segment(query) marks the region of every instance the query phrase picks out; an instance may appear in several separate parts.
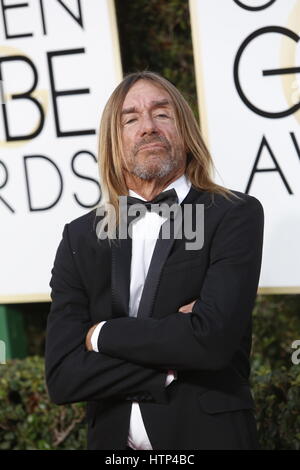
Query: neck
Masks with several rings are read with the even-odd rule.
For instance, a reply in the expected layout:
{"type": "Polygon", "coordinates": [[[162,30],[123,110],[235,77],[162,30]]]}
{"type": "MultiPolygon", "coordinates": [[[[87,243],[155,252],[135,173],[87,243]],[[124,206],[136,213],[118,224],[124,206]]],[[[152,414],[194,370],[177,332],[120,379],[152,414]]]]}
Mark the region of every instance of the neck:
{"type": "Polygon", "coordinates": [[[183,168],[174,173],[162,179],[157,179],[145,180],[138,177],[132,174],[126,172],[125,177],[127,188],[137,193],[141,196],[148,201],[153,199],[159,194],[171,183],[177,179],[184,174],[184,168],[183,168]]]}

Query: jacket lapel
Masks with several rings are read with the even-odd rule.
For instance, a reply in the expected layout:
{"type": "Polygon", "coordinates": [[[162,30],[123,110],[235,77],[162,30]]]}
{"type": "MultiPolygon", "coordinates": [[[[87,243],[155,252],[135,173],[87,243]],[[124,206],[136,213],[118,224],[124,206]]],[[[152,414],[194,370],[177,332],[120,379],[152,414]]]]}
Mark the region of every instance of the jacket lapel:
{"type": "MultiPolygon", "coordinates": [[[[112,317],[128,316],[129,312],[129,299],[130,277],[132,242],[131,238],[125,239],[120,239],[116,238],[110,242],[106,239],[101,241],[100,248],[102,249],[109,250],[111,265],[111,287],[112,309],[112,317]]],[[[97,232],[97,224],[101,222],[103,215],[98,215],[96,210],[93,229],[97,232]]]]}
{"type": "Polygon", "coordinates": [[[126,239],[118,239],[112,242],[111,250],[112,254],[111,288],[112,290],[112,316],[114,317],[129,316],[129,303],[130,281],[131,256],[132,250],[132,241],[129,237],[126,239]]]}
{"type": "MultiPolygon", "coordinates": [[[[162,236],[163,227],[162,226],[155,247],[149,268],[145,282],[139,307],[137,317],[142,318],[150,317],[152,314],[154,302],[160,278],[162,270],[172,248],[176,237],[173,230],[174,224],[175,221],[170,221],[171,228],[170,232],[172,236],[168,239],[163,239],[162,236]]],[[[200,193],[192,187],[184,200],[180,205],[182,210],[184,204],[191,203],[200,193]]]]}
{"type": "MultiPolygon", "coordinates": [[[[158,285],[161,273],[164,265],[173,245],[174,241],[174,237],[170,237],[169,239],[165,239],[161,238],[163,228],[161,228],[155,247],[149,268],[145,282],[140,303],[137,315],[138,318],[143,318],[150,317],[152,313],[154,300],[158,285]]],[[[174,223],[173,221],[170,222],[171,228],[171,234],[173,230],[174,223]]]]}

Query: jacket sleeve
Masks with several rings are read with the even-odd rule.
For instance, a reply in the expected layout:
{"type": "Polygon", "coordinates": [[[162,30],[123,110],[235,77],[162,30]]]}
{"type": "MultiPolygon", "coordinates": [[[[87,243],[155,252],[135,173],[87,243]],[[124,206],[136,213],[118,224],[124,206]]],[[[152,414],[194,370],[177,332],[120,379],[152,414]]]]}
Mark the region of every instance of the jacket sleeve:
{"type": "Polygon", "coordinates": [[[118,318],[107,321],[103,327],[99,336],[99,350],[112,356],[147,365],[166,367],[177,370],[219,370],[228,366],[234,354],[238,349],[242,338],[250,322],[258,287],[261,265],[264,219],[263,207],[257,199],[248,195],[247,198],[228,209],[218,225],[210,247],[210,263],[203,283],[199,291],[199,295],[191,313],[185,314],[178,312],[163,316],[159,319],[151,318],[118,318]]]}
{"type": "Polygon", "coordinates": [[[165,389],[166,371],[131,363],[125,359],[114,358],[100,352],[87,351],[85,347],[85,336],[92,325],[89,313],[89,302],[71,253],[68,236],[68,224],[64,228],[63,237],[56,254],[50,282],[52,302],[47,322],[45,361],[46,383],[50,399],[57,404],[61,404],[84,401],[97,400],[114,397],[128,399],[128,394],[135,395],[137,400],[139,395],[150,394],[153,400],[159,402],[165,400],[165,389]]]}

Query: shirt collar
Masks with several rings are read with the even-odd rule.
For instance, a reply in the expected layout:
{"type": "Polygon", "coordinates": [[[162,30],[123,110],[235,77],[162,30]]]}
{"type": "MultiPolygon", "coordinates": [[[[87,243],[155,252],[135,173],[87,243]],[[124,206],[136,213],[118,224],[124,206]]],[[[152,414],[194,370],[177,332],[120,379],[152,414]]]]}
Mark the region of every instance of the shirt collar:
{"type": "MultiPolygon", "coordinates": [[[[175,189],[178,197],[179,203],[180,205],[183,200],[184,200],[188,193],[190,189],[191,185],[191,183],[185,174],[179,177],[168,185],[164,190],[165,191],[172,189],[175,189]]],[[[137,193],[130,189],[129,190],[129,194],[130,196],[137,197],[143,200],[146,200],[142,197],[137,193]]]]}

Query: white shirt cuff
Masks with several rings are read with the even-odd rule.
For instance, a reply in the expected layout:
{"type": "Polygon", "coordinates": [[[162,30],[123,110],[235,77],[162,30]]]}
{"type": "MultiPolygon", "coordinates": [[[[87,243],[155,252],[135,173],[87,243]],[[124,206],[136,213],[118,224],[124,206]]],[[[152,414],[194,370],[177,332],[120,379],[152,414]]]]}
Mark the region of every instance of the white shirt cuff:
{"type": "Polygon", "coordinates": [[[93,332],[92,336],[91,337],[91,342],[93,350],[93,351],[98,352],[99,352],[98,347],[98,338],[102,327],[106,322],[107,321],[103,321],[99,323],[93,332]]]}
{"type": "Polygon", "coordinates": [[[172,381],[177,379],[177,375],[176,371],[170,370],[169,370],[166,378],[165,387],[167,387],[172,381]]]}

